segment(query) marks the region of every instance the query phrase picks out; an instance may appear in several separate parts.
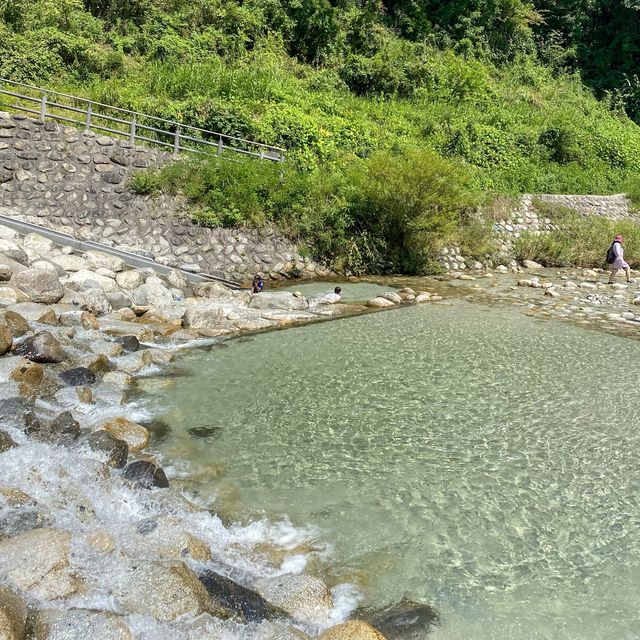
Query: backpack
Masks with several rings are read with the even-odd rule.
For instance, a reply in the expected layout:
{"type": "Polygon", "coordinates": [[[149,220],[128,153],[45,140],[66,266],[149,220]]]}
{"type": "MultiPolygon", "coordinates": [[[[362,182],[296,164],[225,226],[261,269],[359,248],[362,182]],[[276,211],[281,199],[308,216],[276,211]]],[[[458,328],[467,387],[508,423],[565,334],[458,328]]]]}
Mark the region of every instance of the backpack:
{"type": "Polygon", "coordinates": [[[613,264],[615,261],[617,256],[614,250],[614,245],[617,243],[613,242],[608,249],[606,255],[606,262],[609,264],[613,264]]]}

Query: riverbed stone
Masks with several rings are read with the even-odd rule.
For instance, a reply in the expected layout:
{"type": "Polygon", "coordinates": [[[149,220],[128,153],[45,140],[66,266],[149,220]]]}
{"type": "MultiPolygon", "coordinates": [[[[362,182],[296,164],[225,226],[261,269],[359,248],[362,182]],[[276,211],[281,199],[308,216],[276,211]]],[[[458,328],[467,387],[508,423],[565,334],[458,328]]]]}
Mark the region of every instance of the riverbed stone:
{"type": "Polygon", "coordinates": [[[152,462],[145,460],[139,460],[128,464],[123,470],[123,478],[142,488],[149,489],[153,487],[166,488],[170,485],[163,469],[158,465],[152,462]]]}
{"type": "Polygon", "coordinates": [[[97,319],[93,314],[87,311],[79,310],[74,310],[72,311],[66,311],[60,314],[59,319],[59,323],[64,326],[76,326],[81,327],[86,330],[99,330],[99,325],[97,319]]]}
{"type": "Polygon", "coordinates": [[[90,369],[86,367],[75,367],[75,368],[64,371],[59,374],[60,379],[68,386],[74,387],[94,384],[96,381],[96,374],[90,369]]]}
{"type": "Polygon", "coordinates": [[[41,324],[58,325],[58,318],[53,308],[47,305],[33,302],[20,302],[22,303],[11,304],[6,310],[16,313],[21,316],[30,324],[41,324]]]}
{"type": "Polygon", "coordinates": [[[422,603],[415,602],[408,599],[404,599],[398,603],[379,609],[358,609],[353,616],[366,622],[383,634],[387,640],[415,640],[425,637],[433,625],[437,625],[439,618],[438,613],[432,606],[422,603]]]}
{"type": "Polygon", "coordinates": [[[402,302],[402,298],[398,293],[394,292],[386,292],[382,294],[379,296],[394,303],[395,304],[399,304],[402,302]]]}
{"type": "Polygon", "coordinates": [[[97,289],[105,293],[115,293],[119,292],[119,288],[115,280],[100,274],[94,271],[81,270],[71,274],[67,279],[66,284],[71,288],[75,288],[82,292],[92,289],[97,289]]]}
{"type": "Polygon", "coordinates": [[[123,259],[113,255],[98,251],[87,251],[83,256],[93,269],[102,268],[106,268],[116,273],[125,270],[126,264],[123,259]]]}
{"type": "Polygon", "coordinates": [[[48,331],[42,331],[32,336],[28,337],[14,347],[14,352],[27,358],[33,362],[40,363],[59,363],[65,360],[67,356],[57,339],[48,331]]]}
{"type": "Polygon", "coordinates": [[[3,640],[24,640],[26,637],[26,629],[28,610],[24,601],[16,594],[11,590],[5,587],[0,587],[0,637],[3,640]]]}
{"type": "Polygon", "coordinates": [[[105,463],[114,468],[124,468],[127,460],[129,449],[128,445],[126,441],[115,437],[110,433],[102,428],[90,434],[88,438],[88,444],[93,451],[106,454],[107,458],[105,463]]]}
{"type": "Polygon", "coordinates": [[[47,304],[53,304],[59,301],[64,295],[64,289],[57,275],[54,273],[37,269],[26,269],[15,276],[15,283],[16,287],[28,296],[32,302],[47,304]]]}
{"type": "Polygon", "coordinates": [[[315,577],[302,574],[286,574],[281,576],[260,579],[253,584],[254,588],[267,602],[284,611],[296,620],[309,624],[326,624],[330,618],[333,605],[331,594],[323,581],[315,577]]]}
{"type": "Polygon", "coordinates": [[[13,439],[6,431],[0,430],[0,453],[6,452],[6,451],[17,446],[16,442],[13,439]]]}
{"type": "Polygon", "coordinates": [[[13,274],[13,270],[11,266],[4,264],[0,264],[0,282],[8,282],[11,278],[13,274]]]}
{"type": "Polygon", "coordinates": [[[366,306],[374,308],[381,308],[390,307],[394,306],[394,302],[380,296],[377,296],[367,302],[366,306]]]}
{"type": "Polygon", "coordinates": [[[90,270],[90,266],[87,260],[77,255],[63,255],[51,256],[49,259],[61,268],[66,272],[71,272],[86,271],[90,270]]]}
{"type": "Polygon", "coordinates": [[[0,540],[0,570],[10,586],[45,600],[53,600],[67,597],[81,590],[83,585],[82,580],[70,571],[69,562],[71,535],[68,531],[50,528],[38,528],[8,539],[0,540]]]}
{"type": "Polygon", "coordinates": [[[13,334],[10,328],[5,324],[0,321],[0,356],[4,355],[10,351],[12,347],[13,343],[13,334]]]}
{"type": "Polygon", "coordinates": [[[128,626],[123,618],[110,612],[76,609],[58,610],[54,609],[38,610],[33,619],[33,635],[32,640],[132,640],[132,636],[128,626]]]}
{"type": "Polygon", "coordinates": [[[0,382],[5,382],[12,381],[20,383],[25,383],[31,386],[37,386],[42,382],[44,374],[44,369],[40,364],[32,362],[21,356],[8,356],[0,359],[0,382]]]}
{"type": "Polygon", "coordinates": [[[211,604],[215,614],[234,615],[248,622],[260,622],[267,619],[281,618],[287,616],[284,611],[266,601],[258,592],[241,585],[235,581],[212,570],[205,570],[199,574],[199,578],[205,587],[211,599],[211,604]]]}
{"type": "Polygon", "coordinates": [[[138,451],[146,447],[149,442],[149,431],[144,427],[124,417],[118,417],[106,422],[102,424],[100,428],[106,431],[115,438],[126,442],[130,451],[138,451]]]}
{"type": "Polygon", "coordinates": [[[0,311],[0,325],[6,326],[10,331],[13,338],[17,338],[22,336],[29,331],[30,327],[26,319],[17,312],[9,310],[0,311]]]}
{"type": "Polygon", "coordinates": [[[319,640],[386,640],[384,635],[367,623],[359,620],[350,620],[346,622],[332,627],[319,636],[319,640]]]}
{"type": "Polygon", "coordinates": [[[137,289],[139,287],[145,282],[146,276],[141,270],[127,270],[121,272],[116,275],[116,281],[118,285],[124,289],[131,290],[137,289]]]}
{"type": "Polygon", "coordinates": [[[161,621],[171,621],[182,615],[189,614],[196,616],[209,610],[209,598],[206,590],[193,571],[182,562],[176,561],[155,561],[153,562],[139,562],[132,566],[124,579],[114,589],[116,598],[127,613],[149,615],[161,621]]]}
{"type": "Polygon", "coordinates": [[[106,293],[99,289],[91,289],[76,293],[72,298],[72,304],[73,304],[95,316],[102,316],[111,313],[112,307],[106,293]]]}

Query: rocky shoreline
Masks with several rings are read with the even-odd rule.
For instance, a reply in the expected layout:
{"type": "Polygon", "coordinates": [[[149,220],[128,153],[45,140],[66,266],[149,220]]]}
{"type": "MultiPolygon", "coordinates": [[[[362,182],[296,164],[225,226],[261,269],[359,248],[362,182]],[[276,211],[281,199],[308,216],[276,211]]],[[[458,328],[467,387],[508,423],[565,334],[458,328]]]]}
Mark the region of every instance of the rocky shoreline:
{"type": "Polygon", "coordinates": [[[280,543],[266,532],[262,540],[238,542],[218,518],[174,488],[148,447],[153,441],[153,428],[137,421],[124,399],[135,376],[166,366],[181,348],[224,336],[281,328],[356,313],[437,300],[439,296],[407,289],[384,294],[364,305],[318,304],[296,293],[267,291],[255,296],[214,282],[191,284],[180,270],[161,278],[151,270],[131,269],[118,257],[92,250],[80,255],[35,233],[24,236],[0,226],[0,531],[0,636],[9,640],[49,640],[90,637],[96,640],[258,638],[262,640],[320,637],[326,640],[384,638],[378,629],[389,629],[391,639],[419,620],[423,629],[436,615],[426,606],[405,602],[385,612],[358,612],[357,619],[345,620],[354,606],[336,606],[340,593],[312,575],[289,572],[255,548],[280,547],[280,556],[297,553],[303,541],[291,536],[280,543]]]}

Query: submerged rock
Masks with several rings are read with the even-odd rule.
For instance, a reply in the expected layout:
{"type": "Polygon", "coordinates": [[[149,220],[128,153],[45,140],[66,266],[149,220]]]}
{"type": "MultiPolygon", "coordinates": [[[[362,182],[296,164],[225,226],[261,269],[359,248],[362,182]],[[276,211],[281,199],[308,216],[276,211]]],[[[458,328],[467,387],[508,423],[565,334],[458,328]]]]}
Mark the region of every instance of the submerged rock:
{"type": "Polygon", "coordinates": [[[384,636],[377,630],[365,622],[357,620],[351,620],[342,624],[332,627],[320,636],[318,640],[386,640],[384,636]]]}
{"type": "Polygon", "coordinates": [[[371,610],[365,609],[357,611],[354,617],[364,620],[380,631],[389,640],[422,640],[428,632],[431,626],[438,623],[438,615],[436,610],[429,605],[406,600],[379,610],[371,610]]]}
{"type": "Polygon", "coordinates": [[[126,465],[129,449],[126,441],[115,437],[104,429],[101,429],[90,434],[88,440],[89,447],[94,451],[106,454],[107,458],[106,463],[113,468],[122,468],[126,465]]]}
{"type": "Polygon", "coordinates": [[[52,609],[38,611],[33,620],[33,640],[132,640],[132,635],[124,619],[110,612],[75,609],[61,611],[52,609]]]}
{"type": "Polygon", "coordinates": [[[0,637],[4,640],[23,640],[26,636],[26,624],[28,611],[26,605],[21,598],[8,588],[4,587],[0,587],[0,637]]]}
{"type": "Polygon", "coordinates": [[[69,596],[79,591],[84,583],[69,570],[69,559],[71,536],[69,532],[57,529],[40,528],[0,541],[0,571],[7,582],[12,586],[44,600],[53,600],[69,596]]]}
{"type": "Polygon", "coordinates": [[[213,571],[205,571],[198,576],[205,587],[211,599],[213,608],[216,613],[222,611],[232,615],[238,616],[249,622],[259,622],[266,619],[270,619],[286,616],[285,612],[277,607],[269,603],[257,592],[242,586],[232,580],[213,571]]]}
{"type": "Polygon", "coordinates": [[[118,343],[123,347],[125,351],[130,352],[134,352],[140,350],[140,342],[136,336],[128,335],[123,336],[117,336],[114,341],[118,343]]]}
{"type": "Polygon", "coordinates": [[[37,441],[66,446],[73,444],[78,438],[80,434],[80,426],[69,411],[61,412],[53,421],[48,424],[44,423],[32,413],[27,414],[25,421],[26,424],[25,431],[30,437],[37,441]]]}
{"type": "Polygon", "coordinates": [[[58,363],[64,361],[67,357],[65,352],[56,338],[49,331],[43,331],[25,339],[14,348],[15,353],[24,356],[33,362],[42,363],[58,363]]]}
{"type": "Polygon", "coordinates": [[[44,512],[33,509],[25,510],[21,509],[17,510],[15,509],[3,513],[0,517],[0,537],[5,537],[9,538],[35,529],[50,526],[52,522],[50,516],[44,512]]]}
{"type": "Polygon", "coordinates": [[[147,461],[141,460],[130,463],[124,468],[123,477],[140,487],[149,489],[153,487],[167,488],[169,484],[167,477],[162,468],[154,463],[147,461]]]}

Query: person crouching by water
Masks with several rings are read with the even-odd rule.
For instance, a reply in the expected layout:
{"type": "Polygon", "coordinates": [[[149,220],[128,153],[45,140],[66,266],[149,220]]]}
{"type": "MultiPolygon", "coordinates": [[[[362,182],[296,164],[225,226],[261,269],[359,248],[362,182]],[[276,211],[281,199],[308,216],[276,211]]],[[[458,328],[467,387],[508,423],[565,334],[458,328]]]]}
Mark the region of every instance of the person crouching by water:
{"type": "Polygon", "coordinates": [[[251,292],[254,294],[262,292],[264,287],[264,282],[261,276],[258,274],[253,277],[251,292]]]}
{"type": "Polygon", "coordinates": [[[635,279],[631,278],[630,266],[624,259],[624,250],[622,246],[624,240],[621,235],[617,235],[614,239],[607,253],[607,261],[611,266],[611,272],[609,277],[608,284],[613,284],[614,279],[621,269],[626,273],[626,280],[629,284],[635,282],[635,279]]]}

